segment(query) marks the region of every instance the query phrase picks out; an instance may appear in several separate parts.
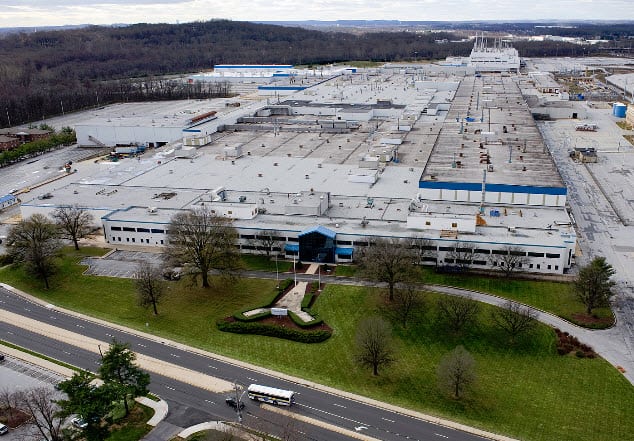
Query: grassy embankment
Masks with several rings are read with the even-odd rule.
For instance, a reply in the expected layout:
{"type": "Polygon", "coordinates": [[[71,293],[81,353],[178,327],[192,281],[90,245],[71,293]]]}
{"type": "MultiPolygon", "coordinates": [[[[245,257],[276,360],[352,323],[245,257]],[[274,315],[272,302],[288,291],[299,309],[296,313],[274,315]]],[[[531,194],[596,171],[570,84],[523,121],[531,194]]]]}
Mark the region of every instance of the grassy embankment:
{"type": "MultiPolygon", "coordinates": [[[[380,312],[382,301],[379,291],[347,286],[327,286],[314,308],[334,329],[333,337],[324,343],[311,345],[258,336],[223,333],[216,329],[215,321],[249,304],[258,303],[274,286],[275,280],[241,280],[234,286],[225,286],[219,280],[209,291],[190,286],[184,281],[170,283],[169,292],[159,306],[159,317],[137,306],[131,280],[81,276],[84,268],[75,264],[78,258],[69,251],[48,292],[40,284],[17,268],[0,268],[0,279],[50,302],[122,324],[158,334],[202,348],[395,404],[451,419],[525,440],[569,440],[630,439],[634,429],[634,389],[615,369],[602,359],[583,359],[556,355],[554,331],[542,325],[529,337],[520,339],[514,347],[493,327],[489,318],[492,308],[482,304],[479,325],[459,336],[436,326],[434,306],[437,295],[427,294],[427,312],[406,329],[394,324],[395,345],[398,353],[398,361],[375,378],[369,370],[358,368],[353,360],[355,326],[362,317],[380,312]],[[478,383],[466,399],[457,401],[446,396],[436,385],[436,368],[441,357],[460,343],[474,355],[478,364],[478,383]]],[[[502,280],[511,289],[510,281],[502,280]]]]}

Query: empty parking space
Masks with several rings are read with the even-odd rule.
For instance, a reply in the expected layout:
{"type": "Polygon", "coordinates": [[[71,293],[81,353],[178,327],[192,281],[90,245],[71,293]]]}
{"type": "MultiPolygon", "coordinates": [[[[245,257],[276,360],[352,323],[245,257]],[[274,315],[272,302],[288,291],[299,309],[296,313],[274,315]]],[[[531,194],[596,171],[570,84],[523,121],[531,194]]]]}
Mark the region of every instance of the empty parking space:
{"type": "Polygon", "coordinates": [[[139,263],[148,262],[156,266],[162,265],[161,254],[145,252],[121,250],[117,250],[103,258],[89,257],[83,259],[81,263],[89,267],[83,274],[91,275],[124,278],[133,278],[137,270],[139,263]]]}

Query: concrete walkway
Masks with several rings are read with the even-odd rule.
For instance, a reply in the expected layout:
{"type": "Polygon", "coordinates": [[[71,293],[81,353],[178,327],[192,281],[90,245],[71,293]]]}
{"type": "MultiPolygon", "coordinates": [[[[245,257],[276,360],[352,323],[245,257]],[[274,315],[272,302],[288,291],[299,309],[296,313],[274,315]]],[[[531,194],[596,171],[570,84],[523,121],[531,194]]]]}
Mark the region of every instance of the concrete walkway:
{"type": "MultiPolygon", "coordinates": [[[[486,439],[501,441],[513,441],[511,438],[501,435],[488,432],[445,419],[415,411],[331,387],[301,378],[286,374],[192,347],[147,333],[112,323],[59,307],[54,306],[45,301],[0,282],[2,287],[37,304],[47,307],[53,307],[67,314],[107,326],[189,352],[216,359],[242,367],[267,375],[303,385],[326,393],[364,403],[377,408],[387,410],[424,421],[478,435],[486,439]]],[[[186,382],[210,390],[209,381],[219,381],[218,385],[226,383],[222,380],[198,373],[192,378],[188,378],[186,382]]],[[[160,374],[165,375],[178,374],[177,378],[183,382],[182,372],[178,372],[178,365],[177,372],[171,372],[169,367],[160,374]]],[[[59,331],[47,335],[52,338],[59,338],[59,331]]],[[[158,431],[163,431],[163,422],[156,426],[158,431]]],[[[153,437],[150,441],[165,441],[153,437]]],[[[359,281],[359,284],[371,285],[367,282],[359,281]]],[[[33,332],[47,333],[45,331],[39,331],[35,328],[33,332]]],[[[273,273],[269,277],[273,279],[277,276],[273,273]]],[[[348,279],[348,284],[352,284],[352,279],[348,279]]],[[[333,276],[331,283],[336,282],[333,276]]],[[[136,360],[140,360],[138,352],[136,360]]],[[[315,424],[323,424],[315,420],[315,424]]],[[[37,322],[44,326],[44,323],[37,322]]]]}
{"type": "MultiPolygon", "coordinates": [[[[275,308],[283,308],[294,313],[296,315],[303,321],[307,323],[313,321],[314,317],[302,310],[301,305],[309,282],[299,282],[272,306],[275,308]]],[[[313,275],[319,271],[319,264],[312,263],[304,274],[313,275]]],[[[252,316],[268,310],[270,308],[259,308],[244,313],[245,316],[252,316]]]]}

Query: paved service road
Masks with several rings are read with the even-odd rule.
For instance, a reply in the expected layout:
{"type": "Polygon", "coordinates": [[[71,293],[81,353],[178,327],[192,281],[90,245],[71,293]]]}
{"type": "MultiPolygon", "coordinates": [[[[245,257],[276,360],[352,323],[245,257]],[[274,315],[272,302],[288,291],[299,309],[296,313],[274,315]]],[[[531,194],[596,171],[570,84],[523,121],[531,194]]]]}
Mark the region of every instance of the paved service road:
{"type": "MultiPolygon", "coordinates": [[[[258,383],[280,388],[294,390],[298,395],[293,412],[349,430],[361,432],[365,435],[381,440],[481,440],[478,436],[434,424],[409,416],[380,408],[342,396],[338,396],[309,387],[306,382],[294,382],[214,358],[199,351],[192,351],[183,346],[126,332],[83,319],[31,302],[0,287],[0,307],[8,311],[106,342],[114,337],[121,341],[129,342],[135,352],[183,366],[199,372],[230,381],[236,380],[241,384],[258,383]]],[[[152,390],[171,404],[168,422],[182,427],[186,425],[211,419],[232,420],[233,412],[224,403],[224,395],[216,394],[158,375],[153,375],[152,390]]],[[[87,369],[96,370],[98,351],[88,352],[25,330],[7,323],[0,322],[0,338],[87,369]]],[[[275,419],[272,414],[261,409],[253,403],[248,403],[248,412],[244,421],[247,425],[257,427],[265,420],[275,419]]],[[[328,441],[348,438],[342,435],[323,430],[316,426],[303,424],[304,430],[310,435],[310,439],[328,441]]]]}
{"type": "Polygon", "coordinates": [[[594,179],[588,168],[597,164],[584,165],[571,160],[568,155],[569,142],[566,132],[558,129],[557,123],[547,122],[537,124],[568,189],[571,209],[577,228],[579,244],[584,254],[577,264],[586,264],[593,256],[603,256],[615,268],[616,294],[612,304],[618,322],[612,329],[587,333],[588,337],[601,340],[589,343],[605,358],[614,364],[620,365],[626,368],[625,376],[634,384],[634,268],[632,261],[634,246],[634,226],[624,225],[600,187],[594,179]]]}

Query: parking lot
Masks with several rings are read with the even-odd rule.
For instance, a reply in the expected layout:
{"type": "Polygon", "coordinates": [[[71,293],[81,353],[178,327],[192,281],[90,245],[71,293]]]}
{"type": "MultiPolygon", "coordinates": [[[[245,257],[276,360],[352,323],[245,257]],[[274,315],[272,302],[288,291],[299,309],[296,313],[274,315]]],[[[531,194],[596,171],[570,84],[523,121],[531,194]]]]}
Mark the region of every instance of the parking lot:
{"type": "MultiPolygon", "coordinates": [[[[0,391],[9,391],[24,390],[41,387],[47,387],[54,391],[54,385],[65,379],[61,376],[37,366],[7,356],[5,360],[0,363],[0,391]]],[[[35,439],[37,432],[33,426],[27,424],[15,429],[10,429],[8,433],[2,437],[2,441],[21,441],[31,439],[35,439]]]]}
{"type": "Polygon", "coordinates": [[[116,250],[102,258],[90,257],[84,258],[81,263],[89,267],[84,274],[122,278],[133,278],[139,263],[144,262],[148,262],[159,267],[162,263],[161,254],[148,252],[116,250]]]}

